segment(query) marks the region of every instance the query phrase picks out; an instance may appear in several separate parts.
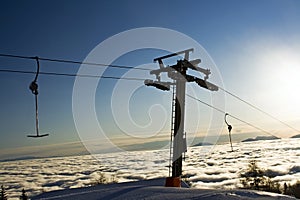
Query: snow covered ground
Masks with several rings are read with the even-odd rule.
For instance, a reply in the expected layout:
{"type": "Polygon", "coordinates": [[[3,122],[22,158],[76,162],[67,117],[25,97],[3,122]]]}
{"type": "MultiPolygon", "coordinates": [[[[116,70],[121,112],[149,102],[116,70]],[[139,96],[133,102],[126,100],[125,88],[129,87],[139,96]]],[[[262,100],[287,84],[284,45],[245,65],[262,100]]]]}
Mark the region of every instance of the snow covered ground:
{"type": "MultiPolygon", "coordinates": [[[[1,162],[0,171],[0,183],[6,186],[8,196],[18,199],[21,193],[23,187],[31,197],[32,196],[49,191],[91,186],[101,175],[105,175],[107,179],[113,179],[119,182],[124,182],[164,177],[168,176],[168,167],[169,163],[168,158],[169,154],[168,150],[157,150],[153,151],[124,152],[97,155],[98,159],[95,159],[92,155],[41,159],[17,161],[1,162]]],[[[229,190],[234,189],[240,184],[239,179],[240,172],[246,169],[249,161],[255,159],[260,167],[267,169],[275,176],[273,180],[282,182],[293,183],[300,179],[300,139],[284,139],[282,140],[256,141],[252,142],[234,144],[235,152],[230,152],[230,146],[227,144],[214,146],[194,147],[189,148],[183,168],[183,174],[187,176],[195,188],[208,189],[224,189],[229,190]]],[[[140,190],[146,190],[141,187],[140,190]]]]}
{"type": "Polygon", "coordinates": [[[272,199],[289,200],[294,198],[277,194],[257,191],[243,190],[222,190],[202,189],[180,188],[172,188],[162,187],[165,179],[152,179],[152,180],[133,182],[120,184],[104,185],[86,188],[57,191],[42,194],[38,196],[33,198],[32,200],[48,200],[52,199],[75,200],[87,200],[85,199],[94,200],[106,199],[113,200],[142,200],[140,199],[149,200],[174,200],[178,199],[193,200],[199,199],[204,200],[214,200],[218,199],[227,200],[234,200],[241,199],[245,200],[250,199],[272,199]]]}

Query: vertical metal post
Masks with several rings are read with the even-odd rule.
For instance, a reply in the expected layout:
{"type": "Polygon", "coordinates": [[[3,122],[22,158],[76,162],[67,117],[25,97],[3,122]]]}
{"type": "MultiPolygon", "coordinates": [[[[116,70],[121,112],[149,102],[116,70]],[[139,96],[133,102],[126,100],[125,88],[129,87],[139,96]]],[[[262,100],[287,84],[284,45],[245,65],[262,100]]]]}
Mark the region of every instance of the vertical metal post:
{"type": "Polygon", "coordinates": [[[186,151],[185,147],[184,132],[184,127],[185,105],[185,100],[186,82],[185,77],[184,79],[186,72],[185,67],[181,65],[180,61],[179,63],[177,64],[182,66],[179,66],[182,71],[180,76],[176,81],[176,95],[175,116],[174,131],[173,152],[173,156],[172,173],[172,177],[180,177],[182,174],[182,153],[186,151]]]}

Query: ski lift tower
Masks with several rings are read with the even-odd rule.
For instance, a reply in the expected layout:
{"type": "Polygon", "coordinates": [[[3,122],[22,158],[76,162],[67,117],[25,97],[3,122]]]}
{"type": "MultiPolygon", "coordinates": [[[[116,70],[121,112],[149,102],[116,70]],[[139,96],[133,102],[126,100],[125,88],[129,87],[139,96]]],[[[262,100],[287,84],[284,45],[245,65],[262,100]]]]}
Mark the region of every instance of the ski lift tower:
{"type": "Polygon", "coordinates": [[[183,154],[187,151],[187,146],[184,131],[185,102],[186,82],[196,82],[199,86],[212,91],[217,91],[219,87],[207,81],[211,73],[209,69],[204,69],[197,66],[201,61],[200,59],[197,59],[189,61],[189,56],[190,52],[193,52],[193,49],[188,49],[183,51],[182,51],[157,58],[154,59],[154,62],[158,62],[160,69],[150,71],[150,75],[151,74],[156,76],[156,80],[152,80],[146,79],[144,82],[146,86],[151,86],[155,87],[160,90],[169,91],[171,86],[173,86],[172,114],[171,132],[170,155],[170,160],[172,160],[172,167],[170,164],[169,172],[169,176],[166,180],[166,187],[180,187],[181,183],[182,167],[183,154]],[[176,65],[169,66],[164,66],[163,61],[165,59],[183,54],[184,60],[178,60],[176,65]],[[187,74],[188,69],[192,70],[197,71],[205,75],[203,79],[187,74]],[[167,73],[167,76],[173,81],[169,82],[161,81],[161,73],[167,73]],[[172,176],[171,173],[171,167],[172,169],[172,176]]]}

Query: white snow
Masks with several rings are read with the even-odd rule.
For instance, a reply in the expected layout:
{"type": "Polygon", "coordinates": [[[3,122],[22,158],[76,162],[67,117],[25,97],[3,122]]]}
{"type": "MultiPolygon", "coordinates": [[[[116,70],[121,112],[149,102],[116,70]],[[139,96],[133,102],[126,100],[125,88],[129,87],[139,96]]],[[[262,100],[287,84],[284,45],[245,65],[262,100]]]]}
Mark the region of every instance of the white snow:
{"type": "Polygon", "coordinates": [[[165,179],[152,179],[154,180],[141,181],[128,183],[107,185],[102,185],[93,187],[69,190],[65,190],[47,193],[38,196],[33,198],[33,200],[50,200],[54,199],[75,200],[87,200],[85,199],[94,200],[100,199],[119,200],[137,200],[144,199],[159,200],[163,199],[166,200],[187,199],[194,200],[198,199],[205,200],[213,200],[220,199],[224,200],[245,199],[243,200],[252,199],[279,199],[283,200],[296,199],[294,198],[277,194],[257,191],[243,190],[222,190],[182,188],[172,188],[162,187],[165,179]]]}

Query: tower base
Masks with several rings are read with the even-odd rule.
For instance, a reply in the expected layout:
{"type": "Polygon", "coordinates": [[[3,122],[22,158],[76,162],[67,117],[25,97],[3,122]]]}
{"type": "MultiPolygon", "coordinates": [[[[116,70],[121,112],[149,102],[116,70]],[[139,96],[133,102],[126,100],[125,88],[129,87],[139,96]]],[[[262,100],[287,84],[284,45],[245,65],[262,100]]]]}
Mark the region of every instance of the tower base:
{"type": "Polygon", "coordinates": [[[165,187],[181,187],[181,177],[168,177],[166,178],[165,187]]]}

